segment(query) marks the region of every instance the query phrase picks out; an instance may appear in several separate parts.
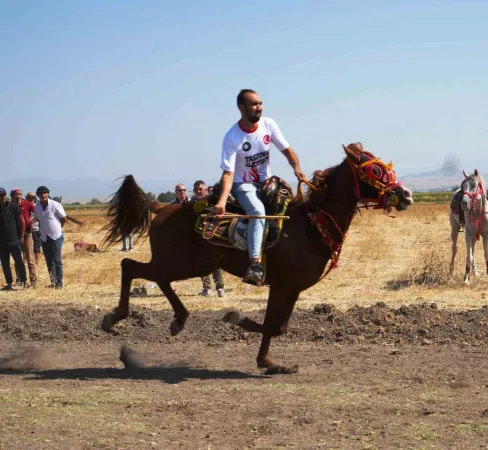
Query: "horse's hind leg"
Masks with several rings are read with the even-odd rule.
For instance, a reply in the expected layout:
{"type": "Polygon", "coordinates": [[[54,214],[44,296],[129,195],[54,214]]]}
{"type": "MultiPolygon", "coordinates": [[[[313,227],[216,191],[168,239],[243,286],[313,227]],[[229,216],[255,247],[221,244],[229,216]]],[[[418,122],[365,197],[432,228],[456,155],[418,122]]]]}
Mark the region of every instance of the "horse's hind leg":
{"type": "Polygon", "coordinates": [[[488,275],[488,236],[486,233],[483,237],[483,244],[484,256],[486,264],[486,268],[487,272],[486,272],[488,275]]]}
{"type": "Polygon", "coordinates": [[[179,333],[184,327],[186,321],[189,315],[188,311],[186,309],[172,288],[169,282],[158,281],[158,285],[170,303],[173,309],[174,313],[174,319],[170,326],[170,331],[173,336],[179,333]]]}
{"type": "Polygon", "coordinates": [[[119,304],[112,312],[106,314],[103,319],[102,325],[103,331],[108,331],[118,322],[128,317],[129,311],[129,301],[131,285],[132,280],[138,278],[154,281],[154,266],[150,263],[142,263],[128,258],[124,258],[121,263],[121,288],[119,304]]]}
{"type": "Polygon", "coordinates": [[[457,242],[459,233],[458,228],[459,230],[459,226],[457,223],[453,224],[451,218],[451,229],[452,251],[452,255],[449,272],[449,276],[452,280],[453,277],[454,269],[455,258],[457,253],[457,242]]]}

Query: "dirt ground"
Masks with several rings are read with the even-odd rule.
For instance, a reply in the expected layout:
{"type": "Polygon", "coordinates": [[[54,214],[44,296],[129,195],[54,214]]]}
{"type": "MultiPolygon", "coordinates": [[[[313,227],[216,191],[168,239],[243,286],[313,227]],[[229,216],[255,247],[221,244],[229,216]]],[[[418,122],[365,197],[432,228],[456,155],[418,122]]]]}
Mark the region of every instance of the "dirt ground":
{"type": "MultiPolygon", "coordinates": [[[[488,448],[488,307],[461,311],[442,309],[431,303],[390,308],[383,304],[340,311],[327,304],[317,304],[313,310],[299,310],[293,315],[288,335],[273,340],[272,354],[278,361],[301,366],[298,374],[267,376],[254,365],[260,338],[220,321],[225,311],[197,311],[192,314],[184,331],[174,338],[168,334],[171,312],[136,306],[128,320],[117,326],[114,333],[106,334],[98,328],[103,312],[97,308],[24,305],[5,306],[0,316],[0,449],[97,448],[118,449],[171,448],[207,449],[278,448],[372,449],[379,448],[488,448]],[[121,345],[127,345],[135,350],[143,368],[126,370],[118,358],[121,345]]],[[[250,311],[248,316],[262,318],[262,311],[250,311]]]]}

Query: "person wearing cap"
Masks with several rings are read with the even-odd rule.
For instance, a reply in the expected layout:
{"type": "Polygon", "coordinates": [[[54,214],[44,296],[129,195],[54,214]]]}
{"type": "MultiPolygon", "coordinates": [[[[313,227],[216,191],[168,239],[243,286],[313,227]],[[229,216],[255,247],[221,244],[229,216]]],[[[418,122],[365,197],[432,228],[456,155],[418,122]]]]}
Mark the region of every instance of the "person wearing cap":
{"type": "MultiPolygon", "coordinates": [[[[33,241],[33,252],[34,252],[36,268],[38,268],[40,263],[41,247],[41,241],[39,227],[39,222],[36,216],[35,217],[35,212],[32,212],[30,216],[31,233],[33,241]]],[[[34,208],[36,203],[37,198],[34,192],[29,192],[26,196],[26,200],[34,204],[34,208]]]]}
{"type": "Polygon", "coordinates": [[[63,206],[59,203],[49,198],[49,189],[45,186],[39,186],[36,193],[39,198],[40,202],[35,205],[35,214],[39,221],[41,237],[41,243],[47,266],[51,281],[51,286],[57,289],[63,289],[63,275],[62,248],[64,241],[63,227],[67,219],[63,206]]]}
{"type": "Polygon", "coordinates": [[[24,243],[25,221],[20,208],[14,203],[7,200],[7,194],[5,188],[0,188],[0,258],[2,267],[6,281],[6,286],[1,290],[14,290],[13,285],[13,278],[10,266],[10,255],[14,260],[16,269],[19,274],[22,285],[27,288],[25,267],[22,258],[22,252],[21,247],[24,243]]]}
{"type": "MultiPolygon", "coordinates": [[[[22,247],[24,259],[27,263],[29,271],[31,286],[35,287],[37,282],[36,267],[34,253],[34,248],[31,225],[31,214],[34,213],[34,204],[22,198],[22,189],[16,188],[11,190],[10,194],[11,200],[14,203],[19,207],[23,215],[25,223],[24,243],[22,247]]],[[[20,280],[20,275],[17,271],[17,286],[20,280]]]]}

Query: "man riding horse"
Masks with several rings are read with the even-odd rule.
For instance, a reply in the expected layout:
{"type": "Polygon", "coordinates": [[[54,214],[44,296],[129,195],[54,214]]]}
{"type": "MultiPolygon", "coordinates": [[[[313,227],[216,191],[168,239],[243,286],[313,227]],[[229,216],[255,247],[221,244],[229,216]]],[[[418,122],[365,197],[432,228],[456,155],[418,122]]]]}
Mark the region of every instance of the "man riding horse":
{"type": "MultiPolygon", "coordinates": [[[[284,154],[298,179],[306,179],[306,175],[301,169],[297,155],[289,145],[275,121],[270,118],[262,117],[263,106],[261,98],[255,91],[248,89],[242,89],[237,97],[237,105],[241,113],[241,119],[231,127],[224,137],[222,150],[221,167],[223,171],[221,182],[221,193],[218,202],[211,212],[216,216],[222,216],[225,212],[228,197],[231,193],[247,214],[261,216],[265,215],[265,207],[259,196],[259,191],[266,180],[271,176],[270,163],[270,142],[284,154]]],[[[265,271],[261,263],[262,247],[265,224],[265,219],[252,219],[249,224],[248,235],[248,249],[251,264],[245,272],[244,281],[251,284],[262,285],[265,279],[265,271]]]]}

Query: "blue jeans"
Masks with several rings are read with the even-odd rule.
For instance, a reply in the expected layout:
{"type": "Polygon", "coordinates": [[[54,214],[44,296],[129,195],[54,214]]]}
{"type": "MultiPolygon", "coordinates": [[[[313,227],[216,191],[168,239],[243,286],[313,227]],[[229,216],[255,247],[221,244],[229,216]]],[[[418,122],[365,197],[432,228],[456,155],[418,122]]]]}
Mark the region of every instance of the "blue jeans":
{"type": "Polygon", "coordinates": [[[123,245],[122,250],[127,250],[127,239],[129,243],[128,248],[129,250],[133,249],[133,234],[129,234],[131,235],[124,235],[123,238],[123,245]]]}
{"type": "Polygon", "coordinates": [[[41,241],[41,243],[47,266],[51,281],[51,283],[56,284],[63,284],[63,273],[62,252],[62,248],[64,241],[64,233],[60,238],[54,240],[48,236],[46,242],[41,241]]]}
{"type": "Polygon", "coordinates": [[[22,250],[20,245],[20,241],[16,241],[6,242],[0,242],[0,258],[2,267],[7,284],[13,284],[13,278],[10,266],[10,254],[13,258],[15,263],[16,272],[19,273],[20,281],[25,282],[27,281],[26,276],[26,271],[24,263],[22,257],[22,250]]]}
{"type": "MultiPolygon", "coordinates": [[[[234,183],[231,192],[241,207],[243,208],[247,215],[265,215],[265,208],[263,203],[259,197],[258,191],[261,187],[261,183],[234,183]]],[[[265,219],[249,219],[248,234],[247,232],[249,257],[252,259],[256,259],[260,257],[265,225],[265,219]]]]}

